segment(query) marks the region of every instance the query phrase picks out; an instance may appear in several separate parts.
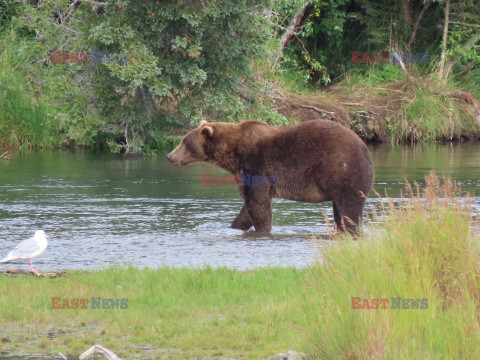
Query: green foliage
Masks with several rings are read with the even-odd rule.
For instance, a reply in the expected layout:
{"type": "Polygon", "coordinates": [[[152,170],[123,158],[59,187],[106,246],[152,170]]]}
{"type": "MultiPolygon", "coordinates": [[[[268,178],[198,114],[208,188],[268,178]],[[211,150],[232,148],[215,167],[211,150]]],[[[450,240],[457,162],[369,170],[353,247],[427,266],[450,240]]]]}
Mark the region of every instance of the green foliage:
{"type": "Polygon", "coordinates": [[[258,81],[253,78],[250,66],[253,59],[260,60],[268,57],[272,35],[270,24],[262,14],[266,1],[217,1],[206,4],[194,2],[150,1],[138,3],[125,1],[112,1],[99,12],[93,12],[91,4],[83,3],[72,9],[68,1],[48,0],[34,6],[25,5],[14,28],[18,33],[23,25],[28,26],[29,46],[21,49],[25,62],[21,74],[33,80],[37,87],[36,100],[57,106],[56,120],[63,125],[64,134],[58,142],[92,145],[104,139],[111,149],[116,148],[114,140],[119,134],[126,134],[131,150],[141,150],[146,139],[164,138],[159,142],[149,140],[149,144],[164,143],[165,134],[185,125],[185,121],[195,123],[207,116],[224,121],[238,121],[248,114],[255,118],[285,122],[284,118],[274,111],[257,104],[258,81]],[[61,51],[68,54],[76,52],[91,52],[96,50],[128,56],[128,63],[71,64],[51,63],[52,51],[61,51]]]}
{"type": "MultiPolygon", "coordinates": [[[[387,64],[351,64],[351,51],[380,52],[394,48],[401,51],[428,52],[431,64],[407,65],[410,73],[428,74],[435,70],[441,39],[441,27],[437,26],[443,21],[445,1],[311,0],[302,21],[284,52],[279,67],[274,66],[279,47],[278,39],[305,1],[236,0],[200,2],[193,0],[130,1],[112,0],[105,6],[96,6],[90,2],[73,2],[64,0],[22,1],[9,0],[0,2],[0,34],[11,43],[1,42],[4,65],[2,88],[12,103],[15,98],[16,108],[35,112],[39,117],[30,123],[16,113],[0,114],[4,130],[1,140],[12,146],[50,146],[57,144],[105,146],[116,152],[118,139],[125,134],[131,150],[148,150],[145,146],[171,146],[170,136],[206,118],[227,121],[257,119],[275,124],[287,124],[289,120],[276,112],[271,94],[279,86],[296,93],[309,92],[321,85],[344,80],[353,92],[356,88],[398,81],[405,76],[398,67],[387,64]],[[52,63],[52,50],[68,53],[98,51],[120,53],[128,57],[128,63],[64,64],[52,63]],[[48,115],[49,122],[37,120],[48,115]],[[36,137],[31,131],[39,131],[36,137]]],[[[480,19],[478,0],[454,0],[451,4],[451,24],[448,36],[446,73],[465,90],[478,94],[476,69],[480,63],[478,23],[480,19]]],[[[442,105],[430,114],[448,117],[447,125],[422,112],[422,105],[416,103],[407,109],[414,116],[402,119],[390,118],[387,125],[394,135],[417,138],[457,138],[459,133],[474,129],[468,111],[459,111],[456,103],[446,114],[443,105],[427,98],[425,108],[435,110],[435,105],[442,105]]]]}
{"type": "Polygon", "coordinates": [[[29,61],[22,56],[29,44],[15,37],[13,32],[7,32],[0,40],[0,48],[5,49],[0,55],[0,141],[0,147],[15,147],[23,149],[29,149],[35,147],[51,147],[58,143],[58,136],[62,130],[62,124],[55,115],[54,108],[36,100],[33,95],[36,91],[35,84],[23,84],[26,77],[25,70],[29,61]]]}
{"type": "Polygon", "coordinates": [[[173,2],[169,1],[150,1],[142,2],[112,1],[105,8],[105,21],[91,29],[91,39],[128,55],[129,61],[124,65],[112,63],[106,65],[112,75],[123,81],[129,89],[143,88],[162,105],[174,103],[179,115],[196,123],[208,113],[221,115],[223,119],[234,119],[246,108],[239,86],[256,87],[251,77],[250,63],[252,59],[264,56],[271,37],[270,25],[261,14],[264,2],[260,1],[231,1],[213,1],[206,4],[190,1],[173,2]]]}
{"type": "Polygon", "coordinates": [[[0,32],[5,29],[8,29],[12,21],[13,17],[21,15],[24,8],[24,4],[23,3],[5,0],[0,3],[0,32]]]}
{"type": "MultiPolygon", "coordinates": [[[[298,36],[294,36],[290,43],[295,45],[289,45],[283,55],[284,58],[283,67],[286,71],[286,76],[287,84],[290,84],[292,78],[298,78],[299,81],[314,80],[326,86],[331,80],[326,65],[333,58],[327,59],[332,53],[340,47],[343,31],[343,27],[346,17],[345,5],[351,0],[331,0],[327,1],[317,0],[309,2],[302,28],[298,32],[298,36]],[[324,50],[322,45],[331,50],[328,51],[324,50]],[[324,42],[319,46],[323,39],[329,39],[324,42]]],[[[290,21],[304,1],[288,1],[284,0],[275,2],[274,10],[279,13],[278,25],[284,28],[289,26],[290,21]]]]}
{"type": "MultiPolygon", "coordinates": [[[[449,31],[447,41],[447,60],[453,62],[459,72],[464,72],[467,70],[480,66],[480,29],[478,26],[480,23],[480,5],[478,1],[470,0],[461,0],[457,1],[453,1],[451,7],[451,19],[455,22],[449,25],[449,31]],[[455,21],[460,18],[462,21],[455,21]]],[[[447,68],[448,71],[452,70],[447,68]]]]}
{"type": "Polygon", "coordinates": [[[380,66],[370,73],[370,82],[374,85],[381,83],[388,83],[393,82],[404,79],[406,75],[400,68],[393,65],[387,64],[380,64],[384,66],[380,66]]]}

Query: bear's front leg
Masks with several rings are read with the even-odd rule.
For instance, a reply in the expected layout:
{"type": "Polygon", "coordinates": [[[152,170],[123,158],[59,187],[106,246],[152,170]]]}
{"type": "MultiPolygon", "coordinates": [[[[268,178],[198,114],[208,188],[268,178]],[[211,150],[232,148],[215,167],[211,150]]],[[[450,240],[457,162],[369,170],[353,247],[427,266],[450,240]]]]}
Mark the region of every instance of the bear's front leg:
{"type": "Polygon", "coordinates": [[[241,187],[240,185],[239,189],[245,201],[245,207],[256,231],[259,232],[270,232],[271,230],[272,217],[271,204],[271,200],[268,187],[260,186],[247,186],[241,187]]]}
{"type": "Polygon", "coordinates": [[[253,225],[252,221],[248,213],[245,205],[243,205],[241,210],[240,212],[233,221],[231,225],[232,228],[246,231],[246,230],[250,229],[253,225]]]}

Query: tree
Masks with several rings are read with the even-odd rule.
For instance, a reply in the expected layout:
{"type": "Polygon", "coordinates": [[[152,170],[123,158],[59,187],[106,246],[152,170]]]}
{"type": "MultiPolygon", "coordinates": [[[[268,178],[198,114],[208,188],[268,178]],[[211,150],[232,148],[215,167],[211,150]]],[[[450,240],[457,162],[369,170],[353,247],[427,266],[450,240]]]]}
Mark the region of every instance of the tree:
{"type": "Polygon", "coordinates": [[[173,108],[190,121],[196,121],[206,114],[226,113],[235,117],[244,107],[244,102],[249,96],[239,90],[239,86],[244,84],[254,85],[248,80],[251,73],[249,65],[254,58],[260,58],[266,53],[268,44],[272,35],[267,21],[262,15],[264,1],[218,0],[207,2],[192,0],[168,1],[138,1],[116,0],[108,3],[104,8],[104,21],[91,30],[91,39],[104,46],[116,50],[129,58],[126,64],[107,64],[110,73],[124,83],[123,93],[133,95],[133,91],[143,91],[145,98],[150,98],[155,105],[155,112],[159,114],[173,108]]]}
{"type": "Polygon", "coordinates": [[[474,67],[480,65],[480,1],[476,0],[460,0],[451,2],[451,0],[445,0],[445,12],[440,61],[437,71],[437,76],[441,82],[446,82],[453,68],[457,66],[463,71],[474,67]]]}

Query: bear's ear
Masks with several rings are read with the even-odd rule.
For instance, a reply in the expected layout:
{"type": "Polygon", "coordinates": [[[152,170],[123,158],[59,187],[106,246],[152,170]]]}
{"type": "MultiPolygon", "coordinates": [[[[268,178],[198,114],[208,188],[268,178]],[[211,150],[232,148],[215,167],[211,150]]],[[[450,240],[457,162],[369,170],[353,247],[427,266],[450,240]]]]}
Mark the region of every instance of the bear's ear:
{"type": "Polygon", "coordinates": [[[210,138],[213,136],[214,131],[213,127],[209,126],[204,126],[202,130],[202,134],[206,135],[209,139],[210,138]]]}
{"type": "Polygon", "coordinates": [[[201,120],[200,125],[199,123],[200,126],[209,123],[205,120],[201,120]]]}

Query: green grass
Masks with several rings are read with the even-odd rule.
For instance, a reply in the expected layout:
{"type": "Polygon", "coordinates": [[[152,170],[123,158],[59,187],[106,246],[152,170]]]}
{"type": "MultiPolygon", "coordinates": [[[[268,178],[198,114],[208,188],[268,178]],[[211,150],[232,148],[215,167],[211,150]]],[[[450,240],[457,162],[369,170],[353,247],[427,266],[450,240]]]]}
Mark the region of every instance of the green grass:
{"type": "Polygon", "coordinates": [[[61,278],[0,277],[0,313],[1,335],[12,341],[0,344],[0,351],[33,353],[39,351],[52,354],[59,352],[77,355],[95,343],[108,347],[124,358],[166,358],[171,359],[204,358],[266,359],[271,355],[293,349],[310,354],[312,359],[480,359],[479,301],[480,297],[480,249],[475,229],[480,225],[472,220],[473,211],[468,197],[459,198],[455,184],[446,179],[442,184],[433,172],[428,177],[426,190],[414,190],[407,186],[408,197],[403,203],[395,205],[391,201],[383,205],[383,219],[366,220],[377,225],[357,240],[342,236],[322,247],[318,263],[304,269],[284,268],[263,268],[241,272],[224,268],[189,269],[185,268],[138,269],[131,267],[115,267],[91,272],[74,271],[61,278]],[[51,297],[74,298],[128,298],[128,309],[51,309],[51,297]],[[389,300],[386,309],[352,309],[352,297],[389,300]],[[407,299],[428,299],[428,308],[392,309],[392,296],[407,299]]]}
{"type": "Polygon", "coordinates": [[[397,141],[421,141],[425,142],[439,140],[446,140],[459,139],[463,135],[474,134],[478,132],[478,126],[477,121],[471,108],[460,101],[451,98],[439,96],[424,90],[417,90],[415,96],[414,100],[404,107],[404,115],[391,125],[391,129],[392,139],[397,141]]]}
{"type": "Polygon", "coordinates": [[[307,271],[290,268],[267,268],[243,272],[221,268],[216,269],[206,268],[201,270],[164,268],[155,270],[120,267],[91,272],[69,272],[65,278],[0,277],[0,322],[6,325],[6,331],[1,334],[13,342],[0,344],[0,348],[11,352],[30,349],[31,353],[40,348],[53,353],[60,351],[79,354],[95,343],[101,344],[128,358],[135,355],[142,357],[152,353],[169,353],[172,358],[186,358],[194,356],[233,356],[244,359],[260,359],[288,349],[302,347],[306,315],[300,306],[307,271]],[[74,298],[128,298],[128,309],[93,310],[89,309],[51,309],[51,297],[74,298]],[[152,350],[145,352],[138,348],[140,344],[149,344],[152,350]],[[62,331],[54,335],[53,340],[47,339],[48,331],[62,331]]]}
{"type": "Polygon", "coordinates": [[[12,32],[4,31],[0,36],[0,148],[11,148],[30,149],[34,147],[40,148],[51,147],[59,142],[59,135],[61,131],[61,127],[52,114],[53,108],[44,104],[38,100],[37,91],[37,86],[29,74],[29,61],[25,58],[25,54],[30,44],[19,38],[12,32]]]}
{"type": "Polygon", "coordinates": [[[454,185],[448,180],[440,187],[438,178],[431,174],[427,180],[429,185],[422,196],[413,195],[398,209],[391,203],[385,208],[390,217],[370,236],[357,241],[348,240],[329,246],[322,254],[322,263],[317,263],[313,270],[312,285],[316,288],[313,297],[306,301],[311,321],[310,353],[317,359],[471,359],[480,358],[479,304],[480,294],[480,251],[477,237],[472,234],[472,212],[468,204],[462,204],[455,196],[454,185]],[[352,309],[352,297],[371,299],[390,299],[388,309],[352,309]],[[428,299],[428,309],[392,309],[391,297],[400,297],[406,299],[428,299]]]}

